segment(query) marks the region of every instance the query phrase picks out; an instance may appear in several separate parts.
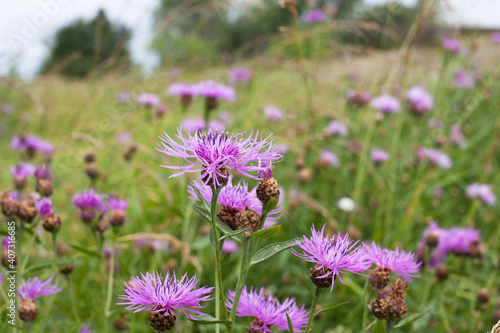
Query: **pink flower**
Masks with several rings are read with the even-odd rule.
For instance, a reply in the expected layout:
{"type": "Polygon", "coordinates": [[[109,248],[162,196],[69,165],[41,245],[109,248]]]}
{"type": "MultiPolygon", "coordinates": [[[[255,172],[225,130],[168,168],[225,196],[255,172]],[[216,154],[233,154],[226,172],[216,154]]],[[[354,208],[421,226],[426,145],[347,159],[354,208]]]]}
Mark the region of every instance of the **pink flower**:
{"type": "Polygon", "coordinates": [[[346,136],[348,132],[347,126],[341,122],[337,121],[332,121],[325,130],[325,133],[332,136],[346,136]]]}
{"type": "Polygon", "coordinates": [[[444,38],[442,41],[442,46],[449,52],[453,54],[457,54],[460,50],[461,49],[461,45],[460,42],[457,41],[450,38],[444,38]]]}
{"type": "Polygon", "coordinates": [[[394,97],[390,95],[386,94],[383,95],[373,99],[371,103],[372,107],[377,110],[383,113],[395,113],[399,112],[400,106],[400,104],[398,100],[394,97]]]}
{"type": "Polygon", "coordinates": [[[270,120],[277,120],[282,119],[284,115],[282,110],[272,105],[268,105],[263,108],[263,112],[266,117],[270,120]]]}
{"type": "Polygon", "coordinates": [[[496,196],[493,192],[490,186],[486,184],[472,183],[474,184],[469,185],[466,191],[466,195],[468,199],[478,198],[483,202],[487,204],[492,205],[496,202],[496,196]]]}

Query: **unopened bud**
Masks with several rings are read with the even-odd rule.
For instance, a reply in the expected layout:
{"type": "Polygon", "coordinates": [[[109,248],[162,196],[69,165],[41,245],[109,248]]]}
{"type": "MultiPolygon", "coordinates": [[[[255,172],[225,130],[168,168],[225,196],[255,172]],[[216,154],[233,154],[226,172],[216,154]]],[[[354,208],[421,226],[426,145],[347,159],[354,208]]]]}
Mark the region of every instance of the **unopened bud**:
{"type": "Polygon", "coordinates": [[[38,315],[38,309],[33,300],[31,299],[27,299],[29,300],[23,300],[19,308],[19,317],[22,321],[26,322],[30,322],[36,319],[38,315]]]}
{"type": "Polygon", "coordinates": [[[260,226],[260,215],[255,211],[246,207],[246,209],[239,212],[235,215],[235,225],[237,229],[249,228],[250,229],[245,232],[247,233],[258,230],[260,226]]]}

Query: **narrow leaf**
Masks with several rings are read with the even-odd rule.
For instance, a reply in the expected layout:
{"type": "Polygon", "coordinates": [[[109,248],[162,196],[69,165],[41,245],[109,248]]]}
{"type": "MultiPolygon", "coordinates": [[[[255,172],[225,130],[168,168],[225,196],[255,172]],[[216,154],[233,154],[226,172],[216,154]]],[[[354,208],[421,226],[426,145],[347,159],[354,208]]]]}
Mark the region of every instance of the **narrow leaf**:
{"type": "Polygon", "coordinates": [[[281,224],[275,224],[275,225],[259,230],[250,234],[250,237],[261,238],[270,238],[274,237],[280,233],[281,229],[281,224]]]}
{"type": "Polygon", "coordinates": [[[305,283],[312,297],[316,297],[315,296],[311,288],[310,287],[308,282],[303,273],[302,272],[302,276],[303,280],[305,283]]]}
{"type": "Polygon", "coordinates": [[[345,304],[346,304],[350,303],[347,301],[345,302],[343,302],[327,308],[322,309],[318,311],[313,315],[316,316],[317,316],[317,315],[326,311],[328,311],[336,308],[345,304]]]}
{"type": "Polygon", "coordinates": [[[77,245],[71,244],[69,246],[74,249],[78,251],[94,257],[98,258],[102,257],[99,254],[93,251],[91,251],[77,245]]]}
{"type": "Polygon", "coordinates": [[[294,332],[292,323],[290,318],[287,312],[286,314],[287,320],[289,332],[293,333],[294,332]]]}
{"type": "Polygon", "coordinates": [[[407,325],[417,320],[422,317],[433,309],[434,306],[433,305],[419,313],[409,316],[403,320],[398,323],[398,324],[393,327],[395,328],[399,328],[407,325]]]}
{"type": "Polygon", "coordinates": [[[205,208],[206,211],[210,211],[211,207],[210,204],[204,197],[196,186],[192,185],[191,186],[191,187],[194,191],[197,196],[203,204],[205,208]]]}
{"type": "Polygon", "coordinates": [[[192,316],[195,318],[193,319],[190,318],[191,321],[200,324],[222,324],[226,325],[231,323],[230,321],[226,320],[219,320],[215,318],[210,315],[204,314],[199,314],[201,315],[192,316]]]}
{"type": "Polygon", "coordinates": [[[264,210],[262,214],[263,216],[267,216],[271,210],[275,208],[276,207],[278,203],[278,199],[277,199],[273,197],[268,201],[264,210]]]}
{"type": "Polygon", "coordinates": [[[220,241],[228,237],[230,237],[238,235],[249,229],[250,228],[245,228],[241,229],[238,229],[225,234],[219,238],[220,241]]]}
{"type": "Polygon", "coordinates": [[[217,228],[219,229],[226,234],[231,233],[233,230],[228,226],[222,222],[217,218],[216,221],[217,228]]]}
{"type": "Polygon", "coordinates": [[[231,253],[226,253],[221,259],[221,265],[225,264],[230,258],[231,257],[231,253]]]}
{"type": "Polygon", "coordinates": [[[291,240],[283,242],[275,243],[266,246],[257,251],[252,258],[250,265],[253,265],[266,260],[278,253],[295,245],[296,244],[295,240],[291,240]]]}
{"type": "MultiPolygon", "coordinates": [[[[23,271],[26,273],[42,269],[48,268],[53,266],[54,262],[52,261],[45,261],[43,262],[39,262],[28,267],[23,271]]],[[[74,262],[74,260],[70,259],[57,259],[55,262],[56,265],[66,265],[74,262]]]]}
{"type": "Polygon", "coordinates": [[[201,216],[207,220],[209,223],[210,221],[210,216],[209,212],[202,207],[192,204],[191,205],[196,212],[201,216]]]}

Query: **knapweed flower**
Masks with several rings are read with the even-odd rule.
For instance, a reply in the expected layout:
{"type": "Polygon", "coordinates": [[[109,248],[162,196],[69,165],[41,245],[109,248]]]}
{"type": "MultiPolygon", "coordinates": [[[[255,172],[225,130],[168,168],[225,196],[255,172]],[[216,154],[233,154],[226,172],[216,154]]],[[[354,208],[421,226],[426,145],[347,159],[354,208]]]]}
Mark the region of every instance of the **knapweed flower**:
{"type": "Polygon", "coordinates": [[[355,106],[362,107],[366,105],[370,102],[371,98],[372,97],[370,93],[359,90],[352,90],[352,89],[347,91],[347,98],[348,102],[355,105],[355,106]]]}
{"type": "Polygon", "coordinates": [[[284,143],[276,143],[274,146],[275,150],[280,152],[283,155],[289,152],[290,148],[289,148],[288,144],[284,143]]]}
{"type": "Polygon", "coordinates": [[[80,329],[79,333],[92,333],[92,331],[89,325],[87,325],[83,324],[80,329]]]}
{"type": "Polygon", "coordinates": [[[49,156],[53,151],[53,147],[51,143],[43,140],[36,136],[30,135],[25,136],[18,136],[14,137],[11,141],[11,148],[13,149],[26,151],[26,152],[29,157],[33,157],[37,150],[49,156]]]}
{"type": "Polygon", "coordinates": [[[125,220],[125,212],[128,205],[128,201],[126,200],[115,198],[110,198],[107,202],[108,207],[111,209],[111,214],[109,222],[114,226],[121,226],[124,224],[125,220]]]}
{"type": "Polygon", "coordinates": [[[346,136],[348,132],[347,126],[341,122],[337,121],[333,121],[329,123],[330,124],[326,127],[325,132],[326,134],[332,136],[346,136]]]}
{"type": "Polygon", "coordinates": [[[0,287],[2,287],[5,283],[5,279],[2,273],[0,271],[0,287]]]}
{"type": "Polygon", "coordinates": [[[461,48],[461,43],[457,41],[450,38],[444,38],[442,41],[442,45],[446,51],[451,52],[449,53],[455,54],[459,53],[459,52],[461,48]]]}
{"type": "Polygon", "coordinates": [[[351,212],[355,210],[356,206],[355,202],[350,198],[346,197],[342,197],[337,203],[337,207],[341,210],[345,212],[351,212]]]}
{"type": "Polygon", "coordinates": [[[198,281],[195,275],[190,280],[186,272],[181,279],[177,279],[175,273],[167,272],[165,278],[160,274],[154,271],[151,275],[149,272],[140,276],[134,277],[127,283],[125,283],[124,295],[117,296],[126,302],[116,304],[121,305],[127,305],[126,310],[134,310],[134,312],[145,311],[150,311],[149,315],[150,325],[157,330],[164,331],[172,328],[175,324],[176,310],[181,310],[189,319],[194,319],[191,313],[200,314],[205,314],[195,309],[203,307],[199,303],[213,299],[209,295],[214,287],[207,287],[195,288],[198,281]]]}
{"type": "Polygon", "coordinates": [[[169,87],[168,91],[168,95],[176,95],[180,96],[180,100],[181,104],[182,105],[187,108],[191,105],[193,97],[194,96],[196,95],[195,87],[196,86],[192,84],[178,83],[174,83],[169,87]]]}
{"type": "MultiPolygon", "coordinates": [[[[202,118],[190,119],[192,118],[188,118],[183,120],[181,124],[182,128],[189,132],[193,133],[197,132],[201,132],[205,130],[205,120],[202,118]]],[[[225,127],[226,126],[222,123],[214,120],[210,120],[208,124],[209,124],[209,129],[213,131],[222,131],[225,127]]]]}
{"type": "Polygon", "coordinates": [[[370,153],[372,159],[375,164],[380,164],[388,160],[389,158],[389,153],[386,152],[386,151],[379,149],[372,149],[370,153]]]}
{"type": "Polygon", "coordinates": [[[13,109],[12,105],[8,104],[4,104],[1,106],[1,110],[3,114],[8,115],[12,114],[14,109],[13,109]]]}
{"type": "Polygon", "coordinates": [[[251,78],[251,72],[249,69],[243,68],[233,68],[228,71],[228,81],[234,84],[237,83],[243,83],[248,82],[251,78]]]}
{"type": "Polygon", "coordinates": [[[411,282],[413,277],[421,277],[415,273],[417,273],[421,264],[413,253],[404,251],[397,248],[393,251],[385,248],[382,248],[374,242],[370,244],[363,243],[364,248],[369,255],[371,262],[377,266],[371,273],[371,284],[379,290],[384,289],[389,283],[391,271],[392,272],[398,275],[407,282],[411,282]]]}
{"type": "Polygon", "coordinates": [[[17,189],[22,189],[25,187],[26,183],[26,178],[30,176],[34,175],[35,170],[36,168],[32,165],[28,163],[21,162],[16,165],[10,167],[11,174],[14,176],[14,184],[17,189]]]}
{"type": "Polygon", "coordinates": [[[50,167],[49,167],[45,165],[41,165],[35,168],[34,174],[37,180],[43,179],[50,180],[52,179],[52,173],[50,167]]]}
{"type": "Polygon", "coordinates": [[[436,165],[443,169],[447,169],[451,168],[452,164],[452,162],[448,155],[440,151],[435,149],[425,148],[420,148],[417,152],[417,158],[421,160],[425,157],[429,159],[431,165],[436,165]]]}
{"type": "Polygon", "coordinates": [[[131,133],[127,131],[121,131],[116,134],[116,141],[119,143],[125,143],[123,144],[131,143],[133,140],[131,133]]]}
{"type": "Polygon", "coordinates": [[[233,253],[237,251],[238,249],[238,244],[234,241],[230,239],[225,239],[223,244],[221,248],[222,252],[227,253],[233,253]]]}
{"type": "Polygon", "coordinates": [[[35,205],[36,208],[42,218],[49,215],[54,213],[53,206],[52,202],[51,202],[50,198],[45,197],[40,200],[39,200],[35,197],[34,201],[35,205]]]}
{"type": "Polygon", "coordinates": [[[52,275],[44,282],[40,281],[39,277],[29,278],[26,282],[23,278],[21,285],[18,290],[18,293],[22,301],[23,300],[35,300],[39,297],[59,293],[63,288],[57,288],[58,281],[56,279],[52,285],[52,282],[54,275],[52,275]]]}
{"type": "MultiPolygon", "coordinates": [[[[217,203],[221,204],[221,208],[217,216],[220,220],[234,230],[238,229],[238,225],[236,223],[236,215],[240,212],[246,210],[247,208],[256,212],[261,217],[263,210],[263,205],[257,196],[257,189],[256,187],[249,191],[247,182],[241,181],[236,185],[233,186],[231,175],[228,180],[228,184],[222,188],[219,194],[217,203]]],[[[188,191],[190,195],[190,199],[199,200],[194,190],[194,188],[198,189],[205,199],[210,202],[212,198],[212,191],[211,187],[200,182],[193,182],[192,185],[188,186],[188,191]]],[[[266,221],[274,221],[280,217],[279,213],[283,210],[279,202],[277,208],[272,210],[267,217],[266,221]]]]}
{"type": "Polygon", "coordinates": [[[53,232],[57,227],[57,229],[61,227],[61,220],[59,216],[54,212],[53,205],[49,197],[45,197],[40,200],[37,198],[34,199],[34,204],[37,210],[40,214],[42,221],[42,225],[45,230],[49,232],[53,232]]]}
{"type": "Polygon", "coordinates": [[[315,165],[319,168],[325,168],[329,166],[333,166],[336,167],[340,166],[340,162],[337,156],[332,152],[328,150],[323,149],[322,151],[321,149],[320,155],[315,165]]]}
{"type": "Polygon", "coordinates": [[[313,23],[322,22],[326,20],[327,16],[322,10],[318,9],[311,9],[311,10],[301,15],[302,20],[307,23],[313,23]]]}
{"type": "Polygon", "coordinates": [[[490,186],[486,184],[472,183],[474,184],[469,185],[466,191],[466,195],[468,199],[479,198],[482,202],[487,204],[492,205],[496,202],[496,196],[493,192],[490,186]]]}
{"type": "Polygon", "coordinates": [[[408,90],[406,96],[409,106],[410,111],[414,114],[418,116],[422,116],[429,112],[433,108],[434,104],[433,97],[423,88],[419,86],[414,86],[408,90]]]}
{"type": "Polygon", "coordinates": [[[394,97],[390,95],[386,94],[383,95],[376,98],[372,99],[371,104],[372,107],[382,113],[395,113],[399,112],[400,108],[400,102],[394,97]]]}
{"type": "Polygon", "coordinates": [[[181,141],[180,145],[165,133],[160,137],[163,148],[156,149],[167,155],[182,158],[188,162],[189,166],[162,166],[171,169],[180,169],[181,171],[169,177],[178,176],[187,172],[196,172],[201,171],[201,175],[198,178],[203,180],[207,184],[213,183],[217,186],[224,185],[228,178],[228,170],[234,170],[239,172],[243,175],[254,179],[258,177],[248,172],[256,172],[264,170],[266,165],[272,162],[277,162],[281,160],[282,156],[279,152],[272,150],[272,141],[270,141],[270,136],[264,139],[258,137],[258,131],[253,136],[253,132],[245,139],[243,133],[229,135],[227,132],[209,130],[208,133],[196,133],[192,135],[187,131],[187,138],[183,137],[182,128],[179,128],[176,137],[181,141]]]}
{"type": "Polygon", "coordinates": [[[493,32],[492,34],[491,32],[491,37],[492,41],[496,43],[500,43],[500,32],[493,32]]]}
{"type": "Polygon", "coordinates": [[[96,218],[96,210],[102,214],[107,214],[107,209],[104,203],[105,196],[96,193],[94,189],[90,189],[74,195],[72,199],[72,202],[78,210],[81,218],[85,223],[89,223],[96,218]]]}
{"type": "Polygon", "coordinates": [[[449,137],[452,144],[461,148],[465,148],[467,146],[467,142],[463,134],[459,125],[455,124],[450,127],[450,132],[449,137]]]}
{"type": "Polygon", "coordinates": [[[208,110],[213,110],[217,108],[219,100],[222,99],[226,100],[230,102],[234,102],[235,98],[235,92],[233,88],[210,80],[197,83],[194,87],[195,94],[205,97],[205,105],[208,110]]]}
{"type": "Polygon", "coordinates": [[[283,118],[284,114],[282,110],[272,105],[268,105],[263,108],[263,110],[264,116],[270,120],[278,120],[283,118]]]}
{"type": "Polygon", "coordinates": [[[343,236],[340,233],[329,238],[329,235],[323,236],[324,231],[326,223],[320,231],[316,231],[314,225],[310,228],[312,234],[310,238],[303,236],[303,241],[296,239],[296,245],[304,251],[300,253],[292,249],[293,254],[305,260],[316,264],[314,268],[311,268],[310,273],[311,280],[320,288],[325,288],[330,287],[333,291],[334,281],[337,277],[343,285],[344,283],[339,274],[350,272],[362,275],[361,273],[369,269],[372,263],[369,256],[362,246],[358,245],[358,241],[350,241],[348,233],[343,236]]]}
{"type": "Polygon", "coordinates": [[[157,106],[160,102],[160,100],[159,96],[155,94],[146,93],[142,93],[137,96],[137,103],[144,105],[148,107],[153,107],[157,106]]]}
{"type": "MultiPolygon", "coordinates": [[[[237,317],[254,317],[246,332],[272,332],[271,326],[275,326],[281,330],[288,330],[287,315],[290,317],[294,331],[301,332],[306,326],[309,314],[303,307],[299,308],[296,304],[294,298],[288,298],[282,303],[271,295],[265,296],[263,287],[258,291],[251,287],[249,292],[246,285],[242,291],[241,296],[236,313],[237,317]]],[[[229,312],[233,306],[235,294],[233,291],[228,291],[226,302],[226,306],[229,312]]]]}
{"type": "Polygon", "coordinates": [[[472,89],[474,88],[476,84],[476,80],[475,76],[471,73],[470,73],[463,69],[460,69],[455,72],[455,86],[464,88],[468,89],[472,89]]]}

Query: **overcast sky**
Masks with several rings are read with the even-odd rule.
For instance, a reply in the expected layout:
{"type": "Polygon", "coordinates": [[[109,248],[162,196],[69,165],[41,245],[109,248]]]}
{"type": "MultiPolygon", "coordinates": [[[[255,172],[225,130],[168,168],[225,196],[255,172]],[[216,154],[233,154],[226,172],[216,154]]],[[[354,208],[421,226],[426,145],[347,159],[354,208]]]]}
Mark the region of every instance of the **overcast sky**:
{"type": "MultiPolygon", "coordinates": [[[[10,1],[2,0],[0,4],[0,75],[5,75],[14,63],[21,76],[27,78],[32,77],[48,54],[48,46],[58,29],[79,18],[90,19],[94,17],[99,9],[103,8],[111,21],[125,25],[133,31],[131,49],[133,61],[142,65],[147,68],[153,68],[157,62],[156,56],[149,51],[153,24],[152,19],[152,13],[159,1],[154,0],[26,0],[10,1]]],[[[447,0],[449,7],[443,15],[447,22],[457,25],[479,26],[500,29],[500,0],[447,0]]],[[[374,4],[387,2],[387,0],[366,0],[367,3],[374,4]]],[[[400,0],[403,4],[413,5],[417,0],[400,0]]]]}

